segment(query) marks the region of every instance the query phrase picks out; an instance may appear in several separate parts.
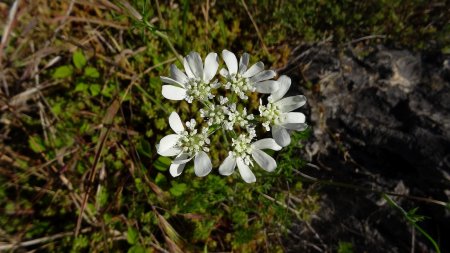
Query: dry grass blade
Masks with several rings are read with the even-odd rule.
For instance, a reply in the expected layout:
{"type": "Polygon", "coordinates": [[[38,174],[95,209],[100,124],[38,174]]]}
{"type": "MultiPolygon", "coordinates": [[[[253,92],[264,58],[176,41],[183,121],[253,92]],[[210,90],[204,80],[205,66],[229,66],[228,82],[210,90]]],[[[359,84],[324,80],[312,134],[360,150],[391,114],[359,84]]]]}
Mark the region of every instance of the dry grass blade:
{"type": "MultiPolygon", "coordinates": [[[[73,235],[73,232],[63,232],[65,233],[61,233],[53,235],[27,241],[14,243],[4,244],[0,242],[0,251],[4,251],[13,250],[17,249],[21,247],[27,247],[52,241],[59,239],[64,237],[73,235]]],[[[85,233],[90,231],[92,229],[90,228],[86,228],[81,231],[81,233],[85,233]]]]}
{"type": "Polygon", "coordinates": [[[182,252],[178,245],[181,245],[181,240],[179,235],[176,231],[170,224],[163,216],[156,212],[158,219],[159,226],[162,228],[166,236],[165,235],[165,240],[168,244],[170,247],[170,252],[182,252]]]}
{"type": "Polygon", "coordinates": [[[78,217],[77,223],[75,231],[75,236],[78,236],[80,230],[82,219],[82,215],[86,206],[89,194],[92,187],[92,184],[95,178],[96,170],[98,162],[101,156],[101,153],[104,147],[107,137],[110,132],[111,127],[113,120],[119,109],[121,104],[119,100],[115,99],[109,107],[105,116],[102,121],[102,123],[105,128],[102,128],[100,135],[99,142],[97,143],[94,160],[93,164],[90,171],[88,186],[82,202],[80,213],[78,217]]]}
{"type": "Polygon", "coordinates": [[[261,42],[263,49],[266,54],[266,55],[270,55],[270,54],[267,47],[264,42],[263,38],[257,25],[255,20],[254,20],[253,16],[250,12],[244,0],[241,0],[242,3],[256,31],[259,39],[261,42]]]}
{"type": "Polygon", "coordinates": [[[19,3],[20,5],[20,0],[16,0],[13,4],[9,13],[8,20],[6,26],[2,35],[2,38],[0,46],[0,69],[2,69],[2,62],[3,54],[3,50],[5,47],[8,40],[9,35],[12,29],[13,22],[15,18],[18,9],[19,3]]]}

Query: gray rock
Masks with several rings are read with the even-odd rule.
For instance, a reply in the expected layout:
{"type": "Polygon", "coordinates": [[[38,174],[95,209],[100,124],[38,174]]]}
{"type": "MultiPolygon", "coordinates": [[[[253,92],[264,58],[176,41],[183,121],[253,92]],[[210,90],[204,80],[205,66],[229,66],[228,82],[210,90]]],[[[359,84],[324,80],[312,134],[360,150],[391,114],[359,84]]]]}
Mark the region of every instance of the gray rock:
{"type": "MultiPolygon", "coordinates": [[[[305,173],[324,179],[332,179],[378,190],[407,192],[412,195],[428,197],[448,202],[450,164],[450,57],[441,54],[415,53],[405,50],[395,50],[379,47],[339,50],[326,45],[302,47],[293,53],[290,63],[281,72],[292,77],[294,83],[298,84],[298,91],[308,98],[309,121],[314,133],[307,146],[304,157],[309,157],[321,170],[305,168],[305,173]]],[[[322,209],[311,225],[317,232],[316,236],[301,223],[294,225],[294,231],[302,231],[304,237],[309,238],[320,248],[326,252],[335,251],[339,241],[353,242],[358,252],[403,252],[411,250],[411,228],[397,211],[382,202],[379,194],[336,188],[323,188],[322,209]],[[317,240],[317,234],[322,237],[320,244],[317,240]]],[[[419,213],[429,217],[422,225],[435,239],[440,240],[443,253],[450,249],[450,242],[441,236],[450,234],[450,215],[443,207],[409,201],[402,198],[397,200],[405,209],[419,207],[419,213]]],[[[416,234],[416,252],[434,252],[426,239],[416,234]]],[[[314,247],[296,247],[291,251],[318,252],[314,247]]]]}

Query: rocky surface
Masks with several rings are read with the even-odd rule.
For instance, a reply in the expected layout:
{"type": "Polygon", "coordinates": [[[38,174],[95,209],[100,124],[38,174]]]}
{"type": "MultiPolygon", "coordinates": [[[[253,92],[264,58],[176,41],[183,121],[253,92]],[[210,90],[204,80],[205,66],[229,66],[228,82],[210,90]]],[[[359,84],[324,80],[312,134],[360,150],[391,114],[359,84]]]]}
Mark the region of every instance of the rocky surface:
{"type": "MultiPolygon", "coordinates": [[[[298,84],[299,90],[290,92],[305,94],[309,100],[306,110],[313,132],[304,154],[311,162],[310,166],[304,169],[303,173],[321,179],[347,183],[370,189],[431,198],[448,202],[450,197],[450,57],[437,53],[414,53],[410,51],[389,49],[382,46],[373,47],[348,45],[344,48],[339,49],[324,44],[298,47],[294,50],[289,64],[279,72],[291,76],[294,84],[298,84]]],[[[355,252],[435,252],[428,240],[409,225],[398,210],[388,205],[378,193],[334,186],[323,186],[320,190],[323,196],[321,209],[311,223],[299,222],[293,226],[291,235],[285,240],[290,252],[336,252],[339,242],[350,242],[355,252]]],[[[418,213],[429,218],[419,224],[440,244],[442,252],[450,252],[450,212],[443,207],[423,202],[397,197],[393,199],[406,210],[418,207],[418,213]]]]}

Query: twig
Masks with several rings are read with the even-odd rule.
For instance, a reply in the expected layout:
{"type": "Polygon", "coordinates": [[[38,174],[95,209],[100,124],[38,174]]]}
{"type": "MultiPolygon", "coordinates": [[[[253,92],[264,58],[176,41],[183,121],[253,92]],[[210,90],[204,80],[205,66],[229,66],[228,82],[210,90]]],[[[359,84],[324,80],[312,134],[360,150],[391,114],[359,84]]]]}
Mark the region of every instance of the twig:
{"type": "Polygon", "coordinates": [[[383,194],[411,199],[415,200],[434,204],[442,206],[449,208],[449,204],[445,202],[433,199],[422,197],[408,195],[395,193],[395,192],[384,191],[380,190],[368,189],[364,187],[354,185],[346,183],[339,182],[335,182],[330,180],[323,180],[312,177],[303,173],[296,169],[293,169],[294,171],[305,179],[309,180],[310,181],[319,183],[327,185],[331,185],[339,187],[348,188],[362,191],[376,193],[383,194]]]}
{"type": "Polygon", "coordinates": [[[261,195],[267,199],[272,201],[292,212],[298,217],[300,216],[300,213],[296,210],[294,208],[290,207],[283,203],[277,200],[272,197],[260,192],[259,192],[261,195]]]}
{"type": "Polygon", "coordinates": [[[59,26],[55,29],[54,34],[55,35],[64,27],[66,23],[68,18],[69,18],[74,6],[75,0],[71,0],[71,1],[67,10],[62,20],[62,21],[59,26]]]}
{"type": "Polygon", "coordinates": [[[257,25],[245,2],[244,0],[241,0],[242,4],[243,4],[244,8],[249,16],[250,19],[253,25],[254,26],[257,33],[257,35],[262,44],[264,51],[267,54],[265,55],[270,55],[270,54],[265,44],[261,34],[257,25]]]}
{"type": "MultiPolygon", "coordinates": [[[[67,236],[71,236],[74,232],[63,232],[65,233],[61,233],[53,235],[27,241],[23,242],[12,243],[8,244],[4,244],[0,243],[0,251],[2,250],[6,251],[7,250],[13,250],[22,247],[26,247],[51,241],[62,238],[67,236]]],[[[81,231],[81,233],[85,233],[91,230],[90,228],[86,228],[81,231]]]]}
{"type": "Polygon", "coordinates": [[[318,233],[316,231],[311,225],[309,222],[305,222],[305,223],[309,230],[313,233],[316,238],[324,248],[326,248],[326,244],[324,242],[320,237],[318,233]]]}
{"type": "Polygon", "coordinates": [[[388,36],[384,35],[368,35],[370,36],[366,36],[356,39],[355,39],[346,43],[346,45],[348,45],[362,41],[366,40],[375,39],[384,39],[388,36]]]}

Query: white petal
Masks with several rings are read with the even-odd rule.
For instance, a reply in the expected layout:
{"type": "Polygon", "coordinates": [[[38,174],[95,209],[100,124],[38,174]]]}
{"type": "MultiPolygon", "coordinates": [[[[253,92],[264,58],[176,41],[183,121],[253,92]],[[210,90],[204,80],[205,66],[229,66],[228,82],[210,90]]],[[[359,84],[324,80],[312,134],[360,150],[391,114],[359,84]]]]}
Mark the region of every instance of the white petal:
{"type": "Polygon", "coordinates": [[[188,79],[185,73],[178,69],[175,64],[172,64],[170,70],[171,76],[172,78],[180,83],[184,84],[185,83],[189,80],[188,79]]]}
{"type": "Polygon", "coordinates": [[[276,126],[272,126],[272,135],[276,143],[282,147],[285,147],[289,145],[291,141],[291,140],[290,136],[288,132],[285,128],[281,126],[275,125],[276,126]]]}
{"type": "Polygon", "coordinates": [[[192,72],[195,76],[196,77],[203,78],[203,64],[202,60],[200,56],[197,52],[191,52],[186,58],[192,72]]]}
{"type": "Polygon", "coordinates": [[[266,138],[257,141],[252,144],[252,147],[256,149],[271,149],[277,151],[281,150],[282,147],[277,144],[274,139],[270,138],[266,138]]]}
{"type": "Polygon", "coordinates": [[[236,158],[234,157],[230,154],[223,162],[220,166],[219,169],[219,173],[226,176],[230,175],[234,172],[236,165],[236,158]]]}
{"type": "Polygon", "coordinates": [[[272,70],[264,70],[266,71],[262,71],[256,75],[251,78],[250,77],[250,81],[254,83],[270,79],[276,76],[276,72],[272,70]]]}
{"type": "Polygon", "coordinates": [[[160,76],[160,79],[165,83],[172,84],[178,87],[178,86],[181,87],[185,87],[184,84],[178,81],[168,77],[162,76],[160,76]]]}
{"type": "Polygon", "coordinates": [[[238,157],[237,160],[237,166],[240,174],[244,181],[248,183],[252,183],[256,182],[256,178],[248,166],[243,162],[242,158],[238,157]]]}
{"type": "Polygon", "coordinates": [[[187,58],[186,56],[183,60],[183,65],[186,73],[189,78],[195,78],[195,75],[193,73],[193,71],[192,71],[190,66],[187,60],[187,58]]]}
{"type": "Polygon", "coordinates": [[[256,149],[252,151],[252,156],[258,165],[263,169],[269,172],[271,172],[275,170],[277,166],[276,162],[271,156],[260,150],[256,149]]]}
{"type": "Polygon", "coordinates": [[[243,75],[243,77],[249,78],[252,77],[260,72],[264,70],[264,64],[261,62],[257,62],[248,69],[243,75]]]}
{"type": "Polygon", "coordinates": [[[195,156],[194,165],[194,170],[196,175],[200,177],[206,176],[207,175],[211,172],[212,168],[212,164],[210,159],[208,155],[203,151],[201,151],[195,156]]]}
{"type": "Polygon", "coordinates": [[[237,59],[234,53],[231,52],[225,49],[225,50],[222,51],[222,57],[225,62],[227,67],[230,74],[236,74],[238,70],[238,66],[237,59]]]}
{"type": "Polygon", "coordinates": [[[216,82],[210,83],[210,87],[214,89],[216,89],[220,87],[222,85],[221,82],[220,82],[217,80],[214,81],[216,82]]]}
{"type": "Polygon", "coordinates": [[[287,76],[283,75],[279,77],[277,81],[280,83],[280,88],[271,95],[273,100],[273,101],[277,101],[281,99],[287,92],[289,89],[291,85],[291,79],[287,76]]]}
{"type": "Polygon", "coordinates": [[[170,169],[169,168],[170,174],[174,177],[176,177],[180,175],[183,171],[186,164],[187,163],[182,163],[184,164],[171,164],[170,169]]]}
{"type": "Polygon", "coordinates": [[[241,74],[245,73],[245,72],[247,69],[249,63],[249,59],[250,57],[248,53],[243,53],[240,59],[239,66],[239,73],[241,74]]]}
{"type": "Polygon", "coordinates": [[[162,138],[158,147],[157,153],[161,155],[168,150],[174,147],[178,141],[180,137],[179,135],[175,134],[171,134],[162,138]]]}
{"type": "Polygon", "coordinates": [[[227,77],[229,74],[229,72],[224,68],[223,67],[220,71],[220,75],[224,77],[227,77]]]}
{"type": "Polygon", "coordinates": [[[305,121],[305,116],[303,113],[297,112],[291,112],[287,113],[282,113],[280,116],[280,121],[282,125],[286,124],[299,123],[304,123],[305,121]]]}
{"type": "Polygon", "coordinates": [[[178,87],[171,85],[163,85],[162,88],[162,95],[166,98],[172,100],[183,100],[186,96],[186,90],[183,88],[178,87]]]}
{"type": "Polygon", "coordinates": [[[269,80],[269,81],[258,82],[254,84],[254,88],[255,87],[257,92],[266,94],[274,92],[279,89],[279,84],[278,82],[273,80],[269,80]]]}
{"type": "Polygon", "coordinates": [[[169,117],[169,124],[171,128],[174,132],[179,134],[180,133],[185,130],[181,120],[179,116],[176,112],[172,112],[170,116],[169,117]]]}
{"type": "Polygon", "coordinates": [[[276,106],[277,104],[280,108],[282,112],[289,112],[299,108],[299,107],[303,106],[306,102],[306,97],[302,95],[296,95],[298,96],[293,96],[284,98],[276,102],[276,106]]]}
{"type": "Polygon", "coordinates": [[[305,131],[303,130],[307,129],[308,125],[304,123],[289,123],[285,124],[282,124],[283,127],[287,129],[301,131],[305,131]]]}
{"type": "Polygon", "coordinates": [[[170,148],[166,150],[158,150],[158,152],[161,156],[165,156],[169,157],[179,155],[182,151],[182,149],[181,148],[177,148],[173,147],[171,148],[170,148]]]}
{"type": "Polygon", "coordinates": [[[187,163],[195,157],[191,156],[193,157],[188,156],[190,155],[186,153],[182,153],[178,155],[172,162],[174,164],[183,164],[187,163]]]}
{"type": "Polygon", "coordinates": [[[204,73],[203,80],[207,83],[208,83],[213,79],[217,72],[219,64],[218,61],[218,57],[216,53],[209,53],[206,58],[205,60],[204,73]]]}

